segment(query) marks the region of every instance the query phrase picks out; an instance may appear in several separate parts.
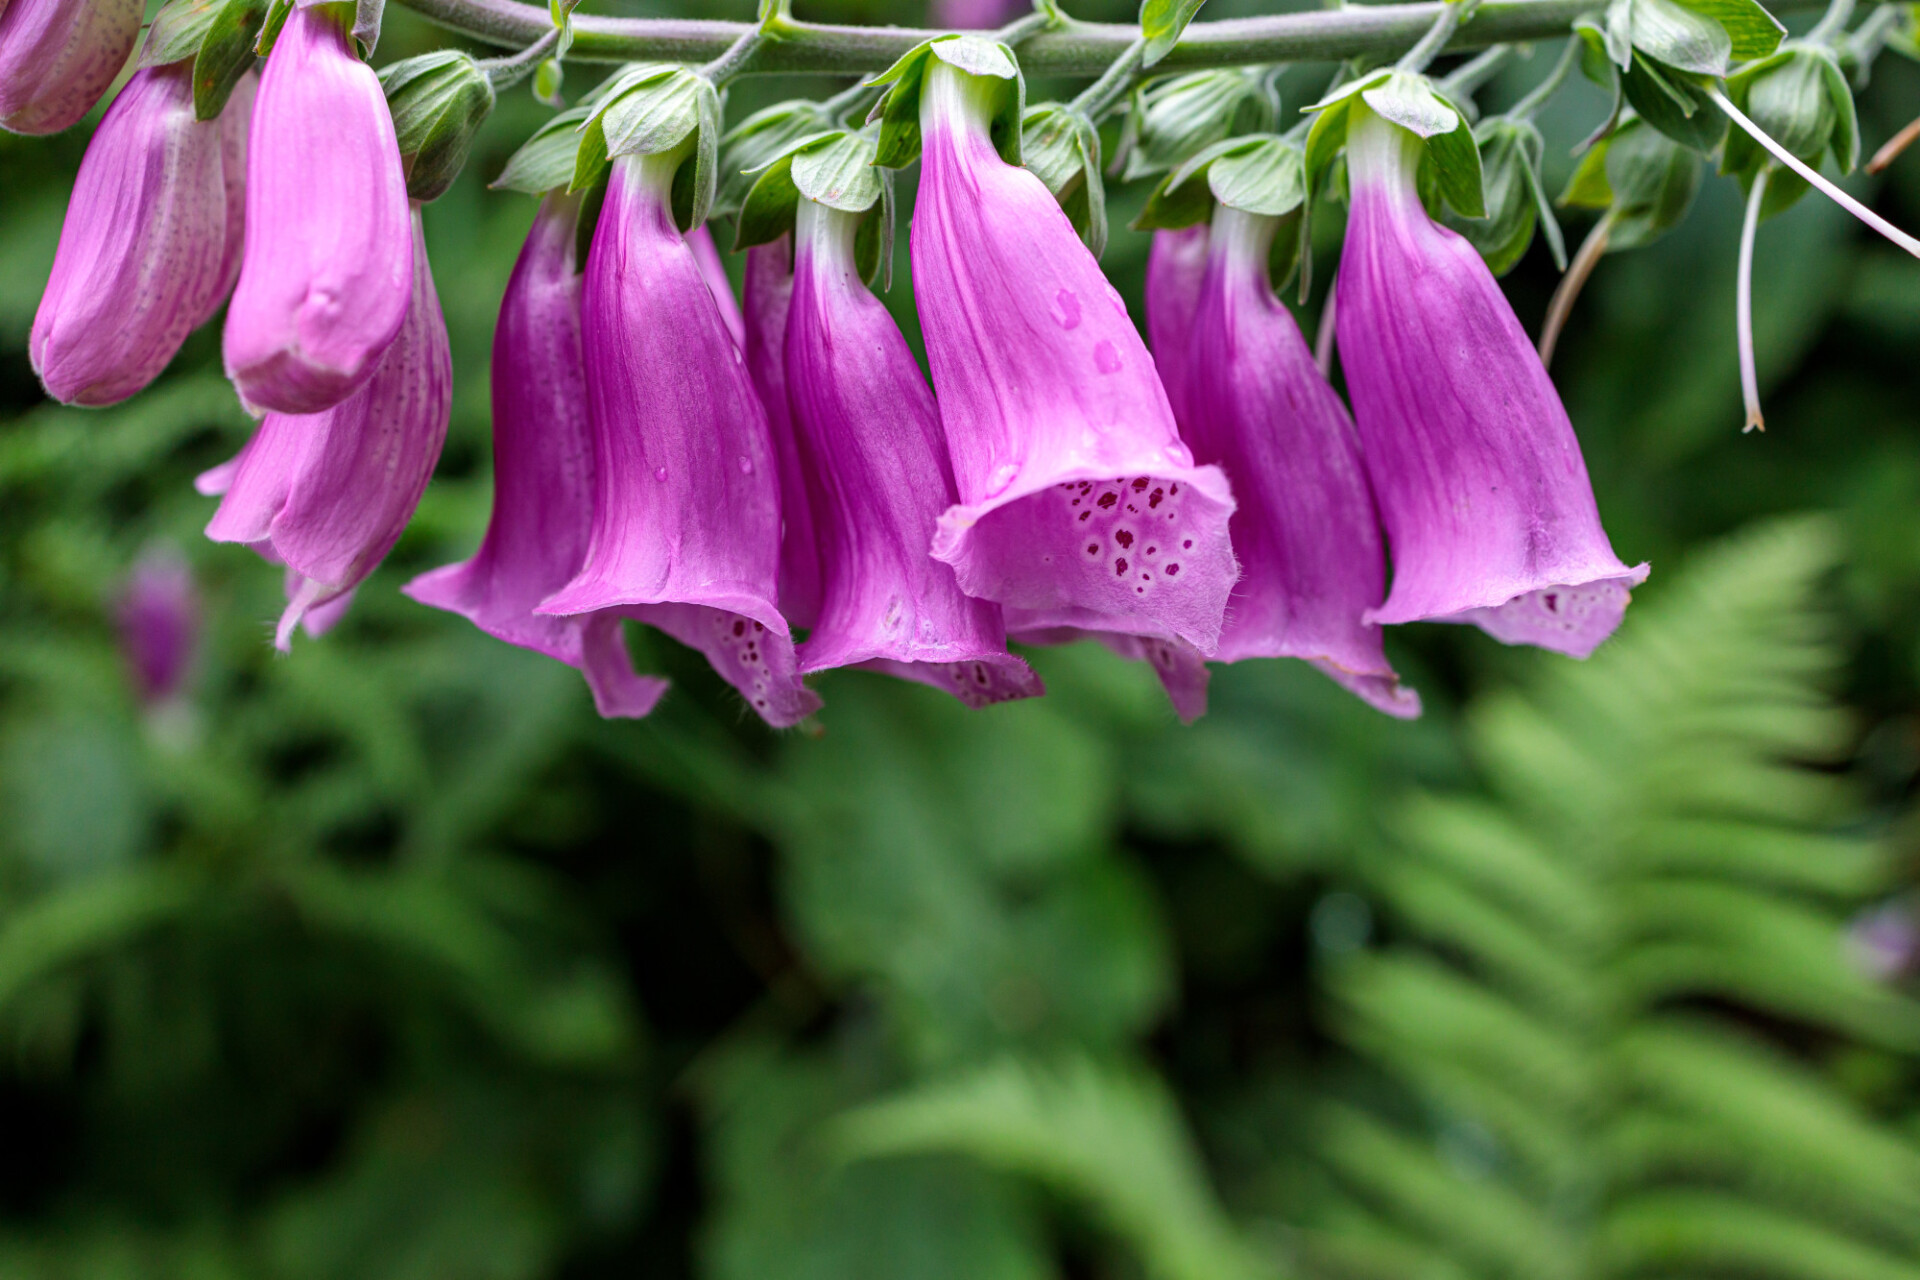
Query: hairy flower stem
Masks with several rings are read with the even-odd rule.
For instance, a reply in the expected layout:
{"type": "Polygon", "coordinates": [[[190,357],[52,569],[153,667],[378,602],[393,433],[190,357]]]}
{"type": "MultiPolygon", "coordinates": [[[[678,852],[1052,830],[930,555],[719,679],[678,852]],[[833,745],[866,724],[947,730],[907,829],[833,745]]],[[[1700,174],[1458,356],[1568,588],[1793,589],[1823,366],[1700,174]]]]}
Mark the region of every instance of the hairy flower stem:
{"type": "Polygon", "coordinates": [[[1085,115],[1088,119],[1097,121],[1125,95],[1142,65],[1147,45],[1145,38],[1135,40],[1109,67],[1098,79],[1072,101],[1071,107],[1085,115]]]}
{"type": "Polygon", "coordinates": [[[1582,46],[1579,38],[1568,38],[1560,58],[1549,74],[1506,113],[1511,119],[1528,120],[1549,100],[1562,84],[1575,65],[1582,46]]]}
{"type": "Polygon", "coordinates": [[[1500,44],[1491,47],[1447,74],[1439,83],[1442,90],[1453,96],[1471,96],[1503,69],[1518,54],[1514,45],[1500,44]]]}
{"type": "Polygon", "coordinates": [[[708,63],[700,69],[700,74],[717,87],[724,85],[741,72],[765,40],[765,27],[755,25],[743,33],[717,58],[708,63]]]}
{"type": "Polygon", "coordinates": [[[563,33],[561,27],[551,29],[538,40],[518,53],[495,58],[478,60],[476,65],[486,74],[493,89],[498,92],[516,85],[535,69],[541,60],[548,56],[557,45],[563,33]]]}
{"type": "Polygon", "coordinates": [[[1773,165],[1763,165],[1755,176],[1748,197],[1739,246],[1736,300],[1736,327],[1740,373],[1746,417],[1743,433],[1764,429],[1763,415],[1760,408],[1753,340],[1751,287],[1753,254],[1756,230],[1773,165]]]}
{"type": "Polygon", "coordinates": [[[1810,44],[1827,43],[1844,30],[1846,24],[1851,18],[1856,6],[1856,0],[1831,0],[1828,8],[1816,25],[1808,33],[1804,39],[1810,44]]]}
{"type": "Polygon", "coordinates": [[[1559,337],[1584,286],[1607,249],[1614,218],[1610,209],[1599,220],[1583,242],[1553,295],[1544,323],[1538,349],[1543,366],[1550,367],[1559,337]]]}
{"type": "MultiPolygon", "coordinates": [[[[1364,5],[1193,24],[1157,69],[1173,72],[1220,66],[1395,56],[1413,47],[1432,28],[1443,6],[1427,3],[1364,5]]],[[[782,20],[778,40],[766,42],[753,57],[750,73],[864,74],[883,70],[931,33],[911,28],[871,28],[782,20]]],[[[692,19],[629,19],[576,15],[572,61],[609,62],[636,60],[700,63],[719,57],[753,24],[692,19]]],[[[1072,22],[1034,34],[1021,47],[1022,66],[1029,74],[1095,77],[1106,71],[1140,35],[1137,25],[1072,22]]],[[[1471,24],[1448,40],[1444,51],[1464,51],[1496,44],[1562,37],[1575,19],[1604,9],[1604,0],[1483,0],[1471,24]]],[[[546,7],[513,0],[397,0],[431,20],[489,43],[519,50],[553,27],[546,7]]],[[[1811,7],[1809,0],[1780,0],[1778,12],[1811,7]]]]}
{"type": "Polygon", "coordinates": [[[1416,44],[1402,56],[1396,64],[1396,71],[1421,73],[1447,46],[1461,25],[1472,15],[1476,5],[1474,0],[1447,0],[1434,20],[1432,25],[1416,44]]]}
{"type": "Polygon", "coordinates": [[[1846,210],[1913,256],[1920,257],[1920,241],[1897,228],[1800,159],[1762,130],[1717,88],[1709,88],[1708,93],[1714,103],[1777,159],[1846,210]]]}

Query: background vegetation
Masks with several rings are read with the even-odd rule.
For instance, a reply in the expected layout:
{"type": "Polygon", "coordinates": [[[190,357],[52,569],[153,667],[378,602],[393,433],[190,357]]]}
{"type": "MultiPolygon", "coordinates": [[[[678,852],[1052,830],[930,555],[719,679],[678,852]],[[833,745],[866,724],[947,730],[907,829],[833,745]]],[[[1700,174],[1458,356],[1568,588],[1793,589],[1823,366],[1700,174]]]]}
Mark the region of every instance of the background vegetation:
{"type": "MultiPolygon", "coordinates": [[[[926,689],[855,673],[824,679],[819,734],[770,735],[685,651],[644,641],[677,690],[650,721],[601,724],[574,673],[399,597],[400,581],[472,548],[489,506],[485,360],[497,301],[533,202],[482,189],[542,111],[509,94],[462,181],[427,216],[459,377],[451,442],[417,521],[334,635],[271,652],[279,577],[246,552],[198,538],[212,505],[189,482],[245,439],[209,327],[148,394],[108,412],[69,411],[41,400],[24,348],[87,126],[54,140],[0,138],[0,1220],[0,1276],[312,1280],[1219,1278],[1920,1277],[1920,1012],[1912,949],[1920,695],[1920,269],[1814,199],[1761,229],[1756,299],[1770,431],[1742,437],[1732,329],[1737,190],[1713,176],[1681,230],[1601,265],[1556,364],[1616,547],[1655,566],[1618,639],[1584,665],[1440,626],[1400,631],[1388,643],[1430,710],[1411,726],[1380,718],[1298,663],[1218,668],[1209,717],[1178,727],[1147,671],[1086,648],[1036,654],[1050,697],[973,714],[926,689]],[[159,543],[190,557],[205,615],[186,711],[143,712],[116,642],[113,601],[137,555],[159,543]]],[[[1920,112],[1920,69],[1887,56],[1861,106],[1870,146],[1920,112]]],[[[1122,191],[1106,267],[1137,304],[1145,239],[1119,230],[1142,194],[1122,191]]],[[[1576,85],[1546,119],[1556,171],[1601,104],[1576,85]]],[[[1555,277],[1539,244],[1507,283],[1524,322],[1535,327],[1555,277]]],[[[1868,191],[1895,222],[1920,227],[1920,158],[1868,191]]],[[[382,61],[440,37],[393,11],[382,61]]],[[[804,16],[912,21],[878,2],[816,6],[804,16]]],[[[1508,101],[1545,67],[1546,49],[1484,95],[1508,101]]],[[[734,113],[803,86],[743,84],[734,113]]],[[[904,252],[891,299],[913,332],[904,252]]]]}

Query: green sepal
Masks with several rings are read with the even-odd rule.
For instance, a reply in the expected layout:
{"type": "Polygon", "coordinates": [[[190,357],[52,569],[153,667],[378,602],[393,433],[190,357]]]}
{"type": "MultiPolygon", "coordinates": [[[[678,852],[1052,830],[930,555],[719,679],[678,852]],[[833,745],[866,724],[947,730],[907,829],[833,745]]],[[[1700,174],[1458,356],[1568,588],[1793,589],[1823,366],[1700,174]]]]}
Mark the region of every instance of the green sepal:
{"type": "Polygon", "coordinates": [[[551,117],[511,156],[500,174],[489,186],[493,189],[502,189],[537,195],[556,189],[571,187],[576,168],[576,156],[581,140],[580,128],[590,112],[590,106],[583,104],[551,117]]]}
{"type": "Polygon", "coordinates": [[[269,0],[268,9],[255,43],[255,53],[264,58],[270,54],[280,32],[294,7],[294,0],[269,0]]]}
{"type": "Polygon", "coordinates": [[[1725,137],[1730,123],[1725,115],[1706,95],[1711,79],[1660,66],[1635,49],[1631,65],[1622,78],[1623,98],[1647,124],[1682,144],[1704,155],[1713,151],[1725,137]]]}
{"type": "Polygon", "coordinates": [[[1480,150],[1487,216],[1467,219],[1449,210],[1440,219],[1473,244],[1496,276],[1504,275],[1522,259],[1537,229],[1545,233],[1557,264],[1565,269],[1565,249],[1538,175],[1545,145],[1538,130],[1528,121],[1495,116],[1476,127],[1475,137],[1480,150]]]}
{"type": "Polygon", "coordinates": [[[170,64],[196,55],[224,5],[224,0],[170,0],[154,15],[137,64],[142,69],[170,64]]]}
{"type": "Polygon", "coordinates": [[[773,159],[788,152],[800,140],[834,130],[834,124],[827,111],[817,101],[801,99],[780,103],[750,115],[725,133],[720,140],[721,172],[713,208],[713,216],[730,216],[738,212],[755,180],[754,174],[773,159]]]}
{"type": "Polygon", "coordinates": [[[1276,291],[1284,288],[1304,259],[1310,207],[1305,150],[1298,142],[1269,133],[1225,139],[1195,155],[1156,186],[1133,225],[1136,230],[1174,230],[1207,222],[1216,204],[1282,220],[1269,253],[1269,269],[1276,291]]]}
{"type": "Polygon", "coordinates": [[[1062,104],[1048,103],[1027,109],[1023,119],[1022,151],[1026,167],[1041,179],[1063,208],[1084,243],[1097,258],[1104,252],[1108,234],[1100,136],[1096,127],[1084,114],[1062,104]]]}
{"type": "Polygon", "coordinates": [[[721,110],[717,88],[697,72],[682,66],[656,64],[632,68],[615,77],[614,83],[600,95],[582,130],[570,190],[580,191],[598,183],[613,159],[630,155],[654,155],[674,151],[691,141],[694,164],[677,171],[673,189],[673,213],[682,231],[706,221],[716,189],[721,110]]]}
{"type": "Polygon", "coordinates": [[[1169,172],[1193,155],[1224,138],[1274,129],[1275,106],[1261,75],[1230,67],[1167,78],[1136,88],[1127,121],[1131,134],[1122,181],[1169,172]]]}
{"type": "Polygon", "coordinates": [[[1421,74],[1383,68],[1344,85],[1307,110],[1319,112],[1307,136],[1305,169],[1308,191],[1317,191],[1345,144],[1347,120],[1356,96],[1383,118],[1421,137],[1426,153],[1423,163],[1430,185],[1458,212],[1468,217],[1485,216],[1479,153],[1467,112],[1421,74]]]}
{"type": "Polygon", "coordinates": [[[193,58],[192,79],[196,118],[203,121],[217,120],[237,83],[257,62],[255,47],[268,12],[268,0],[171,0],[154,18],[139,63],[143,69],[193,58]]]}
{"type": "Polygon", "coordinates": [[[1177,44],[1189,24],[1205,0],[1143,0],[1140,12],[1141,35],[1146,41],[1142,62],[1143,67],[1150,68],[1162,60],[1177,44]]]}
{"type": "Polygon", "coordinates": [[[921,144],[919,120],[920,96],[928,57],[935,57],[964,73],[1005,82],[991,114],[990,137],[997,151],[1008,164],[1021,165],[1021,138],[1025,99],[1024,79],[1012,50],[1005,44],[978,36],[952,33],[934,37],[914,47],[868,84],[891,86],[868,117],[881,125],[877,163],[888,168],[903,168],[919,157],[921,144]]]}
{"type": "Polygon", "coordinates": [[[356,0],[354,7],[354,18],[351,31],[364,59],[371,58],[379,38],[384,10],[384,0],[356,0]]]}
{"type": "MultiPolygon", "coordinates": [[[[1725,82],[1729,99],[1790,152],[1816,168],[1829,153],[1844,173],[1858,164],[1859,134],[1851,89],[1835,53],[1826,46],[1790,42],[1773,55],[1742,69],[1725,82]]],[[[1736,176],[1746,191],[1763,167],[1775,168],[1760,210],[1763,220],[1787,209],[1809,190],[1805,180],[1776,164],[1770,154],[1741,129],[1728,133],[1719,171],[1736,176]]]]}
{"type": "Polygon", "coordinates": [[[856,236],[856,265],[869,284],[883,265],[890,268],[894,216],[891,172],[872,164],[878,143],[878,128],[870,126],[859,131],[832,130],[801,139],[754,171],[754,179],[736,217],[735,252],[772,242],[794,231],[798,202],[802,197],[843,212],[866,215],[856,236]]]}
{"type": "Polygon", "coordinates": [[[1731,52],[1734,62],[1744,62],[1769,56],[1780,46],[1786,35],[1785,26],[1757,0],[1677,0],[1688,9],[1712,19],[1726,30],[1731,40],[1731,52]]]}
{"type": "Polygon", "coordinates": [[[1664,65],[1697,74],[1716,77],[1724,75],[1731,66],[1733,55],[1732,37],[1723,25],[1702,13],[1671,0],[1614,0],[1614,7],[1623,7],[1628,14],[1628,32],[1634,49],[1664,65]]]}
{"type": "Polygon", "coordinates": [[[1608,209],[1612,223],[1608,251],[1626,250],[1650,243],[1683,221],[1700,187],[1702,157],[1655,130],[1638,117],[1627,115],[1613,134],[1583,158],[1559,201],[1564,206],[1608,209]]]}
{"type": "MultiPolygon", "coordinates": [[[[1576,148],[1576,154],[1586,153],[1614,130],[1619,120],[1624,103],[1621,72],[1612,52],[1609,35],[1592,17],[1582,17],[1573,23],[1572,36],[1581,41],[1579,66],[1584,76],[1609,94],[1610,104],[1608,112],[1602,121],[1576,148]]],[[[1631,61],[1631,44],[1626,46],[1625,60],[1631,61]]]]}
{"type": "Polygon", "coordinates": [[[442,50],[388,65],[379,74],[393,120],[410,199],[424,203],[436,199],[448,189],[465,164],[475,134],[494,108],[496,96],[488,76],[464,51],[442,50]]]}

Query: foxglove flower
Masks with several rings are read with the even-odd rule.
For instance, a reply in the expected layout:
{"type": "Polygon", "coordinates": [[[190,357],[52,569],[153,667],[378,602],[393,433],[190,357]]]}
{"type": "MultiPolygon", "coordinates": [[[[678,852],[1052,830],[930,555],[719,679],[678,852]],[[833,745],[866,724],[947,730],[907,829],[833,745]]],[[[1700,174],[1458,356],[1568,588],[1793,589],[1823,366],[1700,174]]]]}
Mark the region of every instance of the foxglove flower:
{"type": "Polygon", "coordinates": [[[51,134],[76,124],[101,98],[127,61],[139,34],[144,7],[140,0],[12,0],[0,6],[0,127],[22,134],[51,134]]]}
{"type": "Polygon", "coordinates": [[[1008,654],[999,608],[962,594],[951,569],[926,553],[939,515],[952,502],[953,484],[934,402],[910,350],[883,304],[868,291],[855,264],[854,235],[861,217],[800,198],[796,217],[794,286],[785,342],[790,402],[819,486],[825,595],[817,625],[799,651],[802,672],[859,664],[935,686],[974,706],[1040,694],[1042,685],[1023,661],[1008,654]]]}
{"type": "Polygon", "coordinates": [[[1185,401],[1188,357],[1188,340],[1208,262],[1208,227],[1203,223],[1186,229],[1155,231],[1150,249],[1145,273],[1146,323],[1150,347],[1159,377],[1182,432],[1187,431],[1191,413],[1185,401]]]}
{"type": "Polygon", "coordinates": [[[1244,574],[1233,590],[1216,658],[1223,661],[1276,657],[1303,658],[1378,709],[1403,719],[1420,713],[1418,696],[1401,688],[1383,653],[1380,628],[1362,621],[1363,613],[1380,605],[1386,573],[1379,526],[1351,419],[1316,364],[1289,310],[1275,297],[1269,279],[1267,256],[1280,219],[1221,205],[1214,212],[1205,274],[1187,337],[1185,430],[1198,458],[1222,466],[1239,500],[1230,528],[1244,574]]]}
{"type": "Polygon", "coordinates": [[[269,414],[235,461],[200,478],[200,491],[225,495],[206,532],[212,540],[246,543],[289,569],[289,603],[277,630],[276,645],[288,649],[294,628],[311,611],[346,595],[372,572],[400,536],[419,501],[444,443],[451,402],[451,367],[445,325],[434,289],[416,212],[412,247],[413,293],[402,328],[385,353],[372,380],[335,408],[313,415],[269,414]]]}
{"type": "Polygon", "coordinates": [[[226,240],[219,280],[201,322],[210,319],[231,297],[240,272],[245,242],[247,157],[253,110],[259,84],[258,76],[249,70],[235,86],[220,117],[222,137],[222,159],[226,196],[226,240]]]}
{"type": "Polygon", "coordinates": [[[821,595],[821,563],[810,484],[789,406],[784,351],[793,284],[792,251],[787,238],[748,250],[744,292],[745,354],[748,370],[766,413],[779,472],[782,526],[778,603],[782,613],[792,626],[811,628],[818,619],[821,595]]]}
{"type": "Polygon", "coordinates": [[[687,233],[685,238],[724,322],[737,347],[745,346],[745,329],[740,307],[733,294],[731,283],[707,226],[703,223],[687,233]]]}
{"type": "Polygon", "coordinates": [[[200,607],[191,568],[175,548],[157,546],[143,553],[127,578],[115,610],[121,644],[140,702],[149,706],[166,703],[179,693],[193,661],[200,621],[200,607]]]}
{"type": "Polygon", "coordinates": [[[259,409],[305,416],[339,404],[370,380],[408,313],[413,269],[406,186],[391,118],[377,76],[357,55],[338,5],[324,4],[293,10],[272,49],[257,92],[249,150],[245,250],[225,332],[225,365],[244,402],[259,409]]]}
{"type": "Polygon", "coordinates": [[[1391,593],[1365,620],[1384,625],[1426,620],[1473,623],[1505,643],[1527,643],[1584,658],[1616,628],[1646,565],[1629,568],[1616,557],[1601,526],[1588,475],[1567,414],[1538,356],[1483,261],[1467,241],[1428,218],[1414,182],[1422,151],[1420,139],[1356,102],[1349,117],[1348,158],[1352,203],[1337,285],[1337,335],[1364,456],[1394,561],[1391,593]]]}
{"type": "Polygon", "coordinates": [[[403,590],[424,604],[461,614],[490,635],[570,664],[583,672],[602,716],[645,716],[667,690],[668,681],[633,674],[617,614],[562,618],[534,614],[536,606],[568,583],[584,561],[592,525],[594,463],[580,327],[581,281],[574,257],[579,201],[555,192],[545,200],[509,281],[495,333],[491,373],[493,409],[494,507],[487,533],[472,559],[418,576],[403,590]]]}
{"type": "Polygon", "coordinates": [[[123,400],[145,387],[169,362],[189,332],[218,308],[224,288],[230,213],[224,157],[227,127],[222,121],[200,122],[195,118],[190,60],[136,72],[115,100],[90,142],[75,183],[50,278],[34,322],[30,342],[31,362],[52,396],[68,404],[103,405],[123,400]]]}
{"type": "Polygon", "coordinates": [[[640,619],[698,649],[771,725],[790,726],[818,709],[818,700],[799,680],[789,628],[776,607],[780,528],[778,480],[763,410],[692,252],[673,222],[670,195],[678,155],[629,155],[616,158],[585,274],[582,327],[595,446],[594,524],[584,565],[572,581],[538,610],[558,617],[612,610],[640,619]]]}
{"type": "Polygon", "coordinates": [[[1218,468],[1194,466],[1148,354],[1122,303],[1046,187],[1032,173],[1002,161],[989,136],[992,82],[928,56],[921,93],[922,173],[911,238],[914,287],[960,502],[941,516],[933,555],[953,566],[963,591],[1004,605],[1009,629],[1017,633],[1066,626],[1189,643],[1204,654],[1214,649],[1236,570],[1226,528],[1234,501],[1218,468]]]}

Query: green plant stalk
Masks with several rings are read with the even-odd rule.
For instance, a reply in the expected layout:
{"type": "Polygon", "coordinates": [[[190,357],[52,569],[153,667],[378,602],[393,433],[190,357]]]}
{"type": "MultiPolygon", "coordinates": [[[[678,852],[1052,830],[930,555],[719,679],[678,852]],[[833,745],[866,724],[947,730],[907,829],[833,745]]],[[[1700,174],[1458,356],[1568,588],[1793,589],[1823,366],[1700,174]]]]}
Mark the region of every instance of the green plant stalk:
{"type": "MultiPolygon", "coordinates": [[[[1155,73],[1272,62],[1335,61],[1363,55],[1391,57],[1405,53],[1432,29],[1443,5],[1430,2],[1360,6],[1193,24],[1155,73]]],[[[932,32],[915,28],[846,26],[778,20],[744,73],[864,74],[885,69],[932,32]]],[[[664,61],[706,63],[722,55],[755,24],[706,20],[626,19],[576,15],[571,61],[664,61]]],[[[1486,0],[1446,46],[1449,53],[1565,35],[1574,19],[1601,11],[1605,0],[1486,0]]],[[[1140,35],[1137,25],[1069,22],[1059,29],[1038,32],[1021,43],[1022,68],[1030,74],[1097,78],[1119,59],[1140,35]]],[[[434,22],[486,42],[518,49],[534,42],[552,28],[547,8],[510,0],[396,0],[434,22]]],[[[1779,0],[1773,8],[1787,10],[1815,7],[1807,0],[1779,0]]]]}

